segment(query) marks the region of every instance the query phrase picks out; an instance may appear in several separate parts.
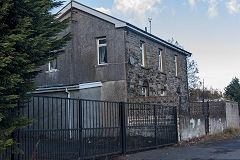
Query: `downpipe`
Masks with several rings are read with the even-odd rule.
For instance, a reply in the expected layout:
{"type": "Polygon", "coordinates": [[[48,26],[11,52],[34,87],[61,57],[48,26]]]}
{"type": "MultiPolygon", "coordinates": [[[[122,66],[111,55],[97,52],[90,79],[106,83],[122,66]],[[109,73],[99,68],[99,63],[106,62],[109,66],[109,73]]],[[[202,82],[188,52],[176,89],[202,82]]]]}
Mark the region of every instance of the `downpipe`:
{"type": "Polygon", "coordinates": [[[67,94],[67,99],[68,97],[67,104],[68,118],[68,124],[70,131],[69,130],[70,140],[72,137],[72,133],[71,129],[72,129],[71,119],[70,106],[70,98],[69,100],[70,96],[70,91],[69,93],[68,88],[66,88],[65,91],[67,94]]]}

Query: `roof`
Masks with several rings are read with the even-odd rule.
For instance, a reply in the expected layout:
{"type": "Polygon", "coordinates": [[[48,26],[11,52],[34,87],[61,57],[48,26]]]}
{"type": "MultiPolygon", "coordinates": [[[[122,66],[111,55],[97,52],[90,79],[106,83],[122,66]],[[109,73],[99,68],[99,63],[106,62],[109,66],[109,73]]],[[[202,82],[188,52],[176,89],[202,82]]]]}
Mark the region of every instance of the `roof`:
{"type": "Polygon", "coordinates": [[[162,39],[156,36],[141,29],[129,23],[111,16],[94,9],[84,5],[78,2],[74,1],[73,1],[71,2],[70,2],[65,6],[58,12],[57,18],[59,18],[63,16],[72,9],[71,8],[71,7],[87,13],[94,16],[109,22],[115,25],[116,28],[126,28],[135,32],[146,37],[156,41],[162,44],[183,54],[187,56],[191,56],[193,54],[189,52],[162,39]]]}

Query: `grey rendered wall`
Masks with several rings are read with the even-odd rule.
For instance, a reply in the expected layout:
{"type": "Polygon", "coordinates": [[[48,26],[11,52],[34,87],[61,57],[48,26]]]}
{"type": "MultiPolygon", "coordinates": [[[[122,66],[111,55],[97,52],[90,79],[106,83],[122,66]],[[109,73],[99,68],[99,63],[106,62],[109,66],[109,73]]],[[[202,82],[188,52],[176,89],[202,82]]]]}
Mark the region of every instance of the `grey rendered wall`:
{"type": "Polygon", "coordinates": [[[104,82],[102,87],[101,90],[101,100],[114,101],[123,102],[127,102],[127,94],[126,89],[127,91],[126,84],[126,80],[122,80],[118,81],[112,81],[104,82]]]}
{"type": "MultiPolygon", "coordinates": [[[[57,60],[58,67],[58,71],[54,72],[48,72],[48,65],[42,66],[41,68],[43,72],[36,78],[36,82],[39,86],[61,84],[65,85],[70,84],[75,84],[91,82],[96,82],[101,81],[101,82],[126,80],[125,65],[125,44],[124,29],[116,29],[114,25],[110,23],[78,10],[74,9],[73,16],[73,21],[71,25],[62,35],[72,31],[73,39],[68,44],[65,48],[65,53],[59,56],[57,60]],[[96,39],[100,37],[106,37],[107,41],[107,53],[108,65],[98,65],[97,58],[97,44],[96,39]]],[[[111,87],[107,90],[107,86],[104,86],[104,91],[108,90],[109,93],[111,87]]],[[[116,97],[112,97],[113,100],[118,98],[116,97]]],[[[120,88],[124,88],[123,84],[120,88]]],[[[108,94],[108,93],[104,93],[104,95],[108,94]]]]}
{"type": "Polygon", "coordinates": [[[227,128],[226,117],[226,102],[209,102],[209,133],[212,134],[218,133],[223,131],[223,130],[227,128]]]}
{"type": "Polygon", "coordinates": [[[238,103],[234,102],[226,102],[226,115],[227,127],[234,128],[239,128],[239,114],[238,114],[239,112],[238,103]]]}
{"type": "Polygon", "coordinates": [[[186,56],[173,50],[162,45],[154,41],[144,37],[129,30],[126,35],[126,52],[127,54],[126,59],[129,61],[130,56],[134,57],[135,62],[132,66],[130,63],[127,64],[127,77],[128,97],[141,97],[141,89],[143,85],[144,80],[147,80],[149,84],[149,96],[160,96],[160,90],[166,86],[167,96],[175,96],[178,87],[180,87],[181,94],[184,102],[188,97],[187,71],[186,66],[186,56]],[[139,47],[140,41],[144,41],[146,46],[146,67],[141,67],[140,60],[140,49],[139,47]],[[163,73],[158,70],[158,56],[160,47],[163,51],[164,59],[164,65],[165,71],[163,73]],[[174,56],[176,55],[178,56],[178,61],[179,75],[177,78],[175,75],[175,69],[174,56]]]}

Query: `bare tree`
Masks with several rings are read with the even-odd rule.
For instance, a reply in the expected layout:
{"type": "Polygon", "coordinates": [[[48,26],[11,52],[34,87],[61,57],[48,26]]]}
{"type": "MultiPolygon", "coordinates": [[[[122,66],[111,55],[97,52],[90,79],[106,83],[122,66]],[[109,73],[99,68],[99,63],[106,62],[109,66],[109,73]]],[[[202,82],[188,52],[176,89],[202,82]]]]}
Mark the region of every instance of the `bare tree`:
{"type": "Polygon", "coordinates": [[[197,63],[193,60],[190,60],[188,57],[187,60],[187,64],[188,80],[189,88],[197,88],[201,86],[200,79],[198,75],[199,71],[197,63]]]}

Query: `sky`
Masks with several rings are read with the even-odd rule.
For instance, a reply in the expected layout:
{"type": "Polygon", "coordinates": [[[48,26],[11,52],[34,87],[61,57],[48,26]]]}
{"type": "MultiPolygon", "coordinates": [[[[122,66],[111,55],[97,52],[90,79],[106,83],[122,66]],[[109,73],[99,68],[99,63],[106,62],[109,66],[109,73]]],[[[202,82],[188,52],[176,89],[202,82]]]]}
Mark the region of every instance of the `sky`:
{"type": "MultiPolygon", "coordinates": [[[[240,0],[75,0],[90,7],[106,13],[110,15],[128,22],[142,29],[149,26],[148,18],[152,18],[152,34],[153,34],[165,40],[173,39],[179,43],[186,50],[192,53],[191,59],[194,59],[198,65],[200,78],[205,80],[205,84],[208,88],[212,87],[223,91],[226,86],[231,82],[232,78],[236,77],[240,78],[240,0]]],[[[61,7],[54,10],[54,12],[58,11],[61,7]]],[[[68,3],[71,0],[67,0],[64,4],[68,3]]]]}

